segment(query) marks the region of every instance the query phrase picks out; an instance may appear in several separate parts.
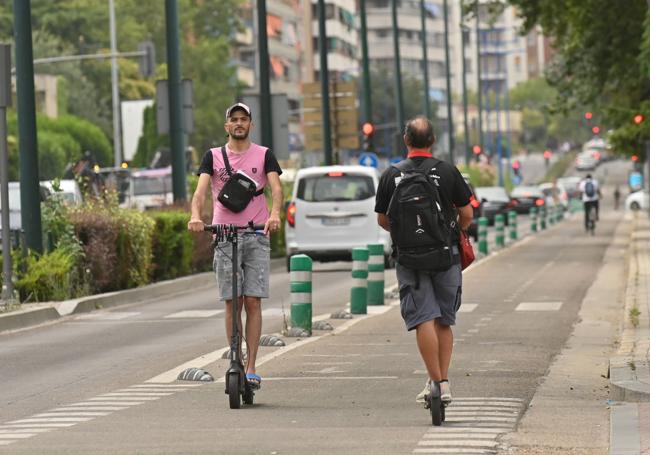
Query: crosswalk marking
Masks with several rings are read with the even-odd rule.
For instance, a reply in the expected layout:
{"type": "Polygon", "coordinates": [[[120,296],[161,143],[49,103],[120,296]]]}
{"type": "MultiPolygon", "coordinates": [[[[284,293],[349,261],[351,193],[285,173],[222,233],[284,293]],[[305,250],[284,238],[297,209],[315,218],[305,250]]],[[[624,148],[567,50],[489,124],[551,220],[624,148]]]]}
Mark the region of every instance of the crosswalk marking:
{"type": "Polygon", "coordinates": [[[478,304],[472,303],[462,303],[458,311],[460,313],[470,313],[474,311],[477,308],[478,304]]]}
{"type": "Polygon", "coordinates": [[[159,400],[160,398],[189,390],[194,387],[199,387],[203,384],[167,384],[143,383],[90,398],[85,401],[67,404],[23,419],[0,423],[0,446],[8,445],[57,429],[70,427],[102,417],[109,416],[115,411],[123,410],[133,406],[141,405],[151,401],[159,400]]]}
{"type": "Polygon", "coordinates": [[[187,311],[182,311],[174,313],[164,316],[164,318],[206,318],[215,316],[224,312],[224,310],[185,310],[187,311]]]}
{"type": "Polygon", "coordinates": [[[455,399],[446,409],[446,419],[442,426],[431,428],[418,442],[412,453],[417,454],[457,455],[468,454],[496,454],[498,446],[498,438],[508,431],[513,429],[524,406],[523,400],[515,398],[497,397],[464,397],[455,399]]]}
{"type": "Polygon", "coordinates": [[[136,316],[142,313],[138,312],[122,312],[114,311],[112,312],[99,312],[86,314],[78,316],[74,319],[79,320],[120,320],[136,316]]]}
{"type": "Polygon", "coordinates": [[[522,302],[516,307],[515,311],[557,311],[561,309],[563,302],[522,302]]]}

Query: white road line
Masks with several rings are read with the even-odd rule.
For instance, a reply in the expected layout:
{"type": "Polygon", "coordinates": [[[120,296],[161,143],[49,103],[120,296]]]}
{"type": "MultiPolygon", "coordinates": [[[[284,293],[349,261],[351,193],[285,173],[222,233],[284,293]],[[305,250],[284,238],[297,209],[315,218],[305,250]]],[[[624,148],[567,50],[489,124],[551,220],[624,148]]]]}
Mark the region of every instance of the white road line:
{"type": "MultiPolygon", "coordinates": [[[[367,380],[393,380],[398,379],[398,376],[305,376],[301,377],[266,377],[262,380],[267,381],[278,381],[301,380],[367,380]]],[[[220,380],[223,381],[223,378],[220,380]]]]}
{"type": "Polygon", "coordinates": [[[30,438],[36,435],[36,433],[23,433],[21,434],[0,434],[0,439],[25,439],[30,438]]]}
{"type": "Polygon", "coordinates": [[[472,303],[462,303],[458,311],[460,313],[470,313],[474,311],[477,308],[478,304],[472,303]]]}
{"type": "Polygon", "coordinates": [[[165,319],[178,318],[178,319],[187,318],[207,318],[215,316],[224,312],[224,310],[185,310],[187,311],[182,311],[174,313],[164,316],[165,319]]]}
{"type": "Polygon", "coordinates": [[[469,454],[473,455],[492,454],[497,453],[491,449],[486,450],[478,449],[467,449],[455,448],[451,450],[443,448],[418,448],[413,451],[414,454],[427,454],[450,455],[469,454]]]}
{"type": "Polygon", "coordinates": [[[499,402],[506,402],[523,403],[522,399],[513,398],[499,397],[462,397],[455,401],[461,402],[472,401],[499,402]]]}
{"type": "Polygon", "coordinates": [[[1,440],[0,442],[0,446],[3,446],[11,444],[17,441],[13,440],[9,440],[5,441],[6,440],[1,440]]]}
{"type": "Polygon", "coordinates": [[[88,411],[117,411],[127,409],[129,408],[126,406],[89,406],[87,407],[64,407],[52,409],[51,412],[81,411],[79,410],[88,411]]]}
{"type": "Polygon", "coordinates": [[[533,312],[540,311],[557,311],[561,309],[563,302],[521,302],[515,309],[515,311],[529,311],[533,312]]]}
{"type": "Polygon", "coordinates": [[[53,417],[51,418],[30,418],[12,421],[7,423],[11,424],[38,423],[75,423],[88,421],[93,419],[89,417],[53,417]]]}
{"type": "Polygon", "coordinates": [[[183,388],[168,388],[164,389],[150,388],[147,389],[143,388],[129,388],[125,389],[119,389],[114,392],[121,392],[125,393],[129,392],[134,394],[137,393],[147,393],[158,394],[162,392],[170,392],[170,394],[187,391],[189,389],[183,388]]]}
{"type": "Polygon", "coordinates": [[[452,416],[446,417],[446,422],[469,422],[467,421],[476,422],[516,422],[517,418],[515,417],[502,417],[480,416],[461,416],[457,418],[452,416]]]}
{"type": "Polygon", "coordinates": [[[166,396],[173,395],[173,392],[111,392],[109,393],[101,394],[100,397],[133,397],[136,399],[143,399],[140,397],[161,397],[166,396]]]}
{"type": "MultiPolygon", "coordinates": [[[[519,408],[512,408],[508,406],[491,406],[493,405],[485,406],[458,406],[452,405],[454,410],[456,411],[497,411],[508,412],[514,414],[519,414],[519,408]]],[[[447,412],[451,412],[452,408],[451,407],[447,409],[447,412]]]]}
{"type": "MultiPolygon", "coordinates": [[[[130,396],[100,396],[94,397],[89,399],[89,401],[93,401],[95,405],[99,402],[106,402],[112,400],[115,401],[127,401],[129,402],[133,400],[146,401],[154,401],[160,399],[160,397],[156,397],[136,396],[138,397],[130,396]]],[[[101,403],[106,404],[108,403],[101,403]]]]}
{"type": "Polygon", "coordinates": [[[22,424],[0,425],[0,429],[25,428],[35,428],[33,427],[40,428],[61,428],[74,426],[78,423],[38,423],[26,424],[22,424]]]}
{"type": "Polygon", "coordinates": [[[106,416],[112,414],[109,412],[50,412],[44,413],[34,415],[34,417],[93,417],[106,416]]]}
{"type": "Polygon", "coordinates": [[[182,388],[187,389],[192,388],[199,387],[203,384],[160,384],[149,383],[145,384],[140,384],[131,386],[131,388],[157,388],[164,389],[173,388],[171,389],[182,388]]]}
{"type": "Polygon", "coordinates": [[[499,434],[503,432],[501,429],[491,428],[460,427],[455,427],[444,426],[440,427],[431,428],[425,435],[425,436],[434,434],[439,435],[461,433],[486,433],[499,434]]]}
{"type": "Polygon", "coordinates": [[[136,316],[142,313],[138,312],[98,312],[96,313],[92,313],[81,315],[76,317],[75,320],[120,320],[136,316]]]}
{"type": "Polygon", "coordinates": [[[4,429],[0,429],[0,434],[13,434],[34,433],[43,433],[48,432],[53,430],[53,428],[35,428],[31,427],[29,428],[4,429]]]}
{"type": "Polygon", "coordinates": [[[467,332],[470,333],[478,333],[479,331],[479,329],[468,329],[467,332]]]}
{"type": "Polygon", "coordinates": [[[269,309],[264,309],[262,312],[262,316],[265,317],[280,317],[285,315],[287,313],[281,308],[267,308],[269,309]]]}
{"type": "MultiPolygon", "coordinates": [[[[462,442],[463,447],[474,447],[493,448],[497,446],[497,442],[493,440],[488,439],[484,440],[467,440],[462,442]]],[[[443,447],[450,446],[450,443],[447,441],[429,440],[419,441],[418,444],[420,446],[436,446],[443,447]]]]}
{"type": "Polygon", "coordinates": [[[456,440],[461,439],[484,439],[487,437],[495,437],[503,431],[501,430],[495,430],[494,432],[484,433],[450,433],[446,434],[440,433],[428,433],[424,435],[424,439],[434,439],[439,440],[452,439],[456,440]]]}
{"type": "MultiPolygon", "coordinates": [[[[68,407],[78,407],[82,409],[87,406],[95,406],[99,405],[112,406],[134,406],[144,404],[144,401],[134,401],[130,400],[118,401],[106,401],[101,398],[101,401],[94,398],[95,401],[80,402],[66,405],[68,407]]],[[[118,400],[122,400],[121,398],[118,400]]]]}

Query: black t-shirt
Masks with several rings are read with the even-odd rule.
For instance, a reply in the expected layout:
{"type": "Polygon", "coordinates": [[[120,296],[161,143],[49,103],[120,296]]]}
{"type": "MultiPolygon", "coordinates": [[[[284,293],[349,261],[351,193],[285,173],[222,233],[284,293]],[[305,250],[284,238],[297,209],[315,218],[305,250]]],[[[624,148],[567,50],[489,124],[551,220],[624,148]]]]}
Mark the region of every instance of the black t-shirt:
{"type": "MultiPolygon", "coordinates": [[[[438,161],[431,169],[431,175],[437,182],[444,213],[449,214],[455,214],[455,208],[463,207],[470,203],[470,199],[472,192],[457,168],[444,161],[438,161]]],[[[389,203],[396,187],[395,179],[401,175],[401,171],[391,165],[382,175],[378,187],[376,197],[375,212],[385,214],[387,213],[389,203]]],[[[426,157],[415,157],[411,158],[418,167],[422,164],[426,157]]]]}
{"type": "MultiPolygon", "coordinates": [[[[264,173],[267,174],[270,172],[277,172],[280,176],[282,173],[281,168],[276,158],[271,150],[267,149],[265,156],[264,169],[264,173]]],[[[205,152],[198,170],[197,175],[204,173],[212,176],[214,171],[213,166],[213,155],[211,149],[205,152]]]]}

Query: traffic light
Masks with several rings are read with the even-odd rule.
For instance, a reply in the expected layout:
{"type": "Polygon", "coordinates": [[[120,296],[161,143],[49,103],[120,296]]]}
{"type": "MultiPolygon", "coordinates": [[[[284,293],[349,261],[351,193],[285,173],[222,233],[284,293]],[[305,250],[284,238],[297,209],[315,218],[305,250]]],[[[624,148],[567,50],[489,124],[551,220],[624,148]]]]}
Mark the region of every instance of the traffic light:
{"type": "Polygon", "coordinates": [[[519,160],[514,160],[512,163],[512,168],[515,175],[516,176],[520,176],[521,166],[521,164],[519,160]]]}
{"type": "Polygon", "coordinates": [[[586,120],[591,120],[593,116],[594,115],[590,112],[586,112],[584,115],[584,116],[586,120]]]}
{"type": "Polygon", "coordinates": [[[592,130],[593,134],[598,134],[600,132],[600,128],[598,126],[594,126],[593,128],[592,126],[592,130]]]}
{"type": "Polygon", "coordinates": [[[636,125],[640,125],[644,120],[645,119],[643,115],[644,114],[638,114],[636,115],[635,115],[633,120],[636,125]]]}
{"type": "Polygon", "coordinates": [[[478,145],[474,145],[472,149],[473,153],[476,155],[480,155],[481,153],[481,147],[478,145]]]}
{"type": "Polygon", "coordinates": [[[365,122],[362,126],[363,142],[363,149],[366,151],[372,151],[372,138],[375,129],[373,124],[369,122],[365,122]]]}
{"type": "Polygon", "coordinates": [[[633,162],[637,162],[639,158],[638,157],[637,155],[633,155],[632,154],[631,159],[633,162]]]}

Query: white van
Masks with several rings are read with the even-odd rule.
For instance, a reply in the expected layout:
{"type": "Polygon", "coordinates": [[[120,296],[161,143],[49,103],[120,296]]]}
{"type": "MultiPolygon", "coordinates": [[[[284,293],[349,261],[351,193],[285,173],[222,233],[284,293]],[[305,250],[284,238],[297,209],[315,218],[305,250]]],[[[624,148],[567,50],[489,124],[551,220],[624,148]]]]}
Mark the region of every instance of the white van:
{"type": "Polygon", "coordinates": [[[125,200],[119,206],[130,208],[135,208],[141,211],[149,209],[162,207],[173,203],[172,173],[171,166],[163,168],[133,171],[130,173],[130,181],[125,200]]]}
{"type": "Polygon", "coordinates": [[[382,229],[377,223],[377,216],[374,211],[376,191],[380,176],[376,169],[363,166],[336,166],[306,167],[297,171],[291,199],[287,207],[287,220],[285,226],[285,239],[288,268],[290,255],[303,253],[318,261],[350,260],[352,248],[365,246],[370,243],[383,243],[386,266],[393,265],[390,259],[391,245],[390,234],[382,229]]]}

